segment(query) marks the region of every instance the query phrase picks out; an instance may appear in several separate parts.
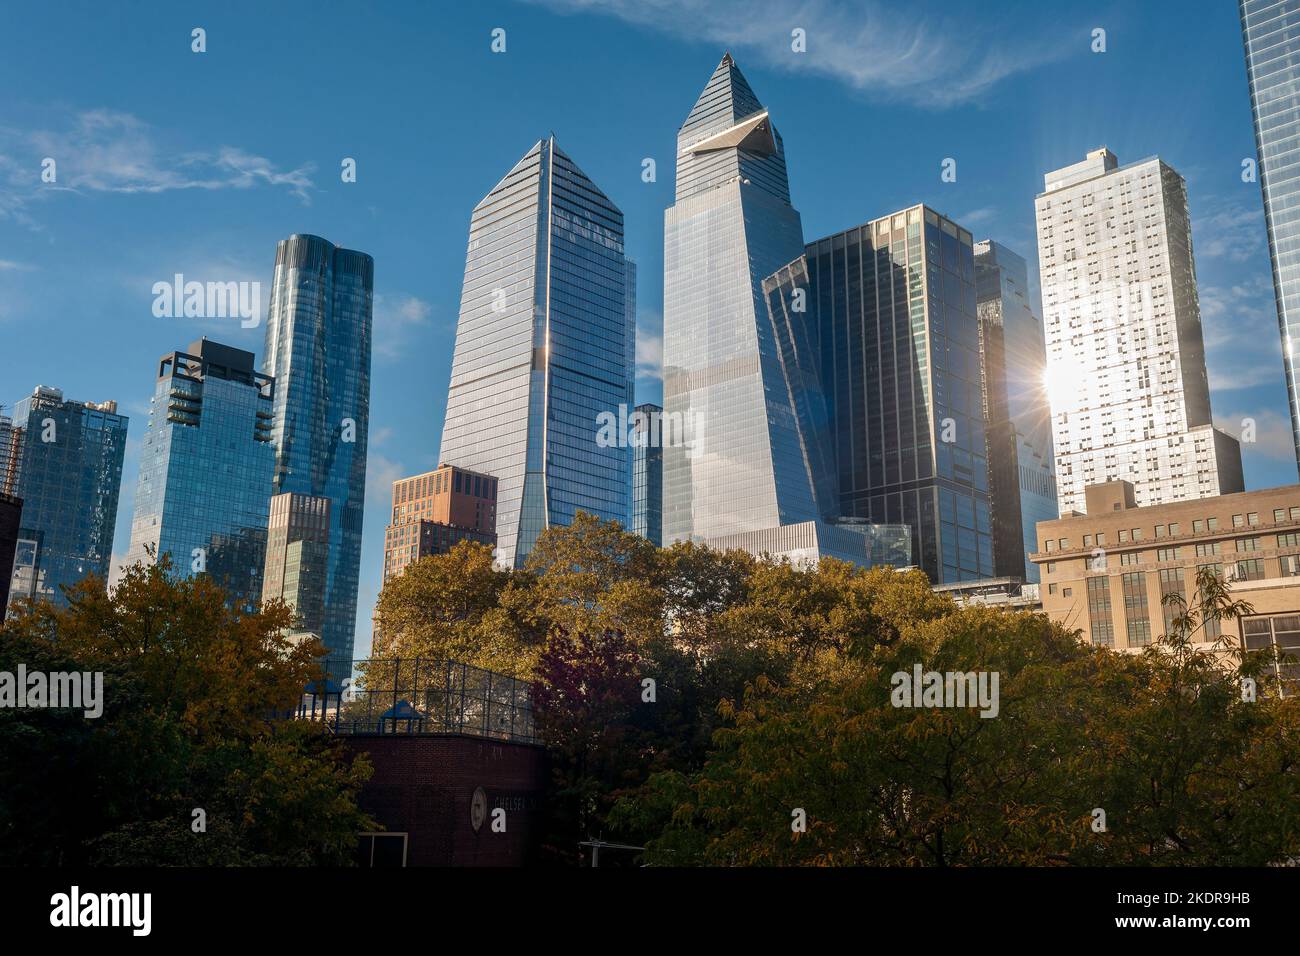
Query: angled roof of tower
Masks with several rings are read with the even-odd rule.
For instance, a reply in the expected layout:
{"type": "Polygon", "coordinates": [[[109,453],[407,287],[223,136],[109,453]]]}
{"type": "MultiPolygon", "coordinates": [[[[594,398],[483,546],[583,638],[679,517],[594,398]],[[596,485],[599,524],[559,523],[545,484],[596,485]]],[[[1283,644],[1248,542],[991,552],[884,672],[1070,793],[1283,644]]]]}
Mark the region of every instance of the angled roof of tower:
{"type": "Polygon", "coordinates": [[[733,127],[741,121],[765,110],[728,51],[722,58],[679,131],[679,142],[697,138],[713,132],[733,127]]]}
{"type": "Polygon", "coordinates": [[[555,140],[554,133],[546,137],[538,140],[484,197],[475,207],[477,209],[487,204],[500,191],[515,182],[520,175],[537,176],[541,165],[546,165],[549,153],[559,157],[574,170],[594,193],[612,205],[612,201],[582,170],[571,157],[560,148],[555,140]]]}

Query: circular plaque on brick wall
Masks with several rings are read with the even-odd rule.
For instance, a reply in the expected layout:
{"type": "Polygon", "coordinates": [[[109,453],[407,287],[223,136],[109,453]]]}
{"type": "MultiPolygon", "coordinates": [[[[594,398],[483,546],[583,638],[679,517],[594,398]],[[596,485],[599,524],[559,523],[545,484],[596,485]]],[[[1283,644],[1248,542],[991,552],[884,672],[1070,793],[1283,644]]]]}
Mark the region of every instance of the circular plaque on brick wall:
{"type": "Polygon", "coordinates": [[[487,815],[487,798],[486,793],[482,787],[477,787],[472,795],[470,809],[470,822],[475,832],[479,831],[487,815]]]}

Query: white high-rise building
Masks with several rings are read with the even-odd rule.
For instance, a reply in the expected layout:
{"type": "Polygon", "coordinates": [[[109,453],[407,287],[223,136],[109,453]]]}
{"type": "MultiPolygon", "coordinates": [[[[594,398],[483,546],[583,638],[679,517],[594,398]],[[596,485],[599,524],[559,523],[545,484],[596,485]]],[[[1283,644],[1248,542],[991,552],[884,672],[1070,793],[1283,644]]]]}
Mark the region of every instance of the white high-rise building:
{"type": "Polygon", "coordinates": [[[1139,507],[1243,491],[1240,449],[1237,440],[1212,425],[1185,181],[1157,157],[1119,167],[1116,156],[1104,147],[1088,153],[1085,161],[1045,174],[1045,191],[1036,198],[1037,233],[1059,503],[1062,515],[1085,511],[1084,486],[1121,479],[1132,482],[1139,507]]]}

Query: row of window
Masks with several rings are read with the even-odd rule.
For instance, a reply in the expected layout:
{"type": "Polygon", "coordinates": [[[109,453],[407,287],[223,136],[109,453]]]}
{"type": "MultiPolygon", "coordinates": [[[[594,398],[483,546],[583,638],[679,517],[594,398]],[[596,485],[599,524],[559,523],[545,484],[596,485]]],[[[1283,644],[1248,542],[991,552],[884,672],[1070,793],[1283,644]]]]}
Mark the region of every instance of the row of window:
{"type": "MultiPolygon", "coordinates": [[[[1260,525],[1260,515],[1257,511],[1232,516],[1232,528],[1253,527],[1260,525]]],[[[1192,523],[1192,535],[1219,530],[1219,520],[1216,516],[1204,519],[1195,519],[1192,523]]],[[[1300,507],[1273,509],[1273,524],[1288,521],[1300,521],[1300,507]]],[[[1175,537],[1181,533],[1180,522],[1154,525],[1155,538],[1175,537]]],[[[1117,537],[1119,543],[1130,543],[1144,540],[1142,529],[1119,529],[1117,537]]],[[[1071,546],[1069,538],[1044,539],[1043,548],[1045,552],[1069,550],[1071,546]]],[[[1106,533],[1099,533],[1083,535],[1083,547],[1105,546],[1106,542],[1106,533]]],[[[1279,535],[1279,546],[1283,537],[1297,538],[1293,535],[1279,535]]]]}

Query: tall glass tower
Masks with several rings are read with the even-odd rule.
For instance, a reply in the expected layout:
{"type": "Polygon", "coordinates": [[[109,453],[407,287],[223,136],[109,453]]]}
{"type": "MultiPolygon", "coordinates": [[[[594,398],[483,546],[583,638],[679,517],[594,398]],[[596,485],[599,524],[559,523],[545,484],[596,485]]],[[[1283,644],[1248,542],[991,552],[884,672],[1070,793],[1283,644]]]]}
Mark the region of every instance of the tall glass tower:
{"type": "Polygon", "coordinates": [[[267,323],[263,371],[276,380],[272,441],[275,451],[274,491],[330,499],[329,552],[321,637],[332,659],[350,659],[353,655],[366,475],[372,335],[373,259],[365,253],[339,248],[318,236],[294,235],[278,244],[267,323]]]}
{"type": "Polygon", "coordinates": [[[634,317],[630,272],[623,248],[623,214],[551,139],[539,140],[473,210],[440,461],[497,478],[497,561],[507,566],[521,566],[544,527],[570,525],[578,510],[628,524],[631,458],[626,441],[598,441],[602,412],[626,419],[631,400],[634,317]]]}
{"type": "Polygon", "coordinates": [[[1028,266],[1023,258],[1000,243],[988,239],[974,244],[974,255],[982,378],[982,398],[986,426],[995,572],[999,577],[1015,577],[1037,583],[1040,569],[1025,556],[1037,551],[1036,523],[1059,518],[1053,461],[1051,412],[1045,384],[1045,342],[1042,323],[1028,300],[1028,266]]]}
{"type": "Polygon", "coordinates": [[[662,523],[663,461],[661,417],[663,409],[655,404],[636,405],[634,424],[632,475],[632,509],[630,531],[645,538],[657,546],[662,546],[662,523]]]}
{"type": "Polygon", "coordinates": [[[1298,468],[1300,464],[1300,348],[1300,161],[1300,96],[1300,5],[1291,0],[1239,0],[1239,6],[1259,162],[1259,178],[1261,183],[1292,428],[1298,468]]]}
{"type": "Polygon", "coordinates": [[[255,371],[254,356],[249,352],[204,339],[161,357],[147,432],[143,438],[128,563],[152,564],[151,549],[157,558],[169,553],[174,570],[182,574],[207,573],[229,593],[231,605],[242,608],[260,605],[274,454],[270,444],[273,380],[255,371]]]}
{"type": "Polygon", "coordinates": [[[24,597],[48,600],[59,606],[66,604],[62,588],[93,574],[106,581],[111,559],[128,423],[127,417],[117,414],[116,402],[90,403],[66,400],[59,389],[42,386],[15,404],[11,424],[0,428],[8,438],[0,449],[6,460],[0,460],[0,490],[22,499],[21,523],[17,538],[9,601],[24,597]]]}
{"type": "Polygon", "coordinates": [[[664,338],[664,416],[685,438],[664,443],[664,542],[734,536],[820,518],[763,295],[762,280],[803,253],[801,218],[791,204],[782,139],[729,53],[720,62],[677,134],[676,203],[665,212],[664,338]]]}

